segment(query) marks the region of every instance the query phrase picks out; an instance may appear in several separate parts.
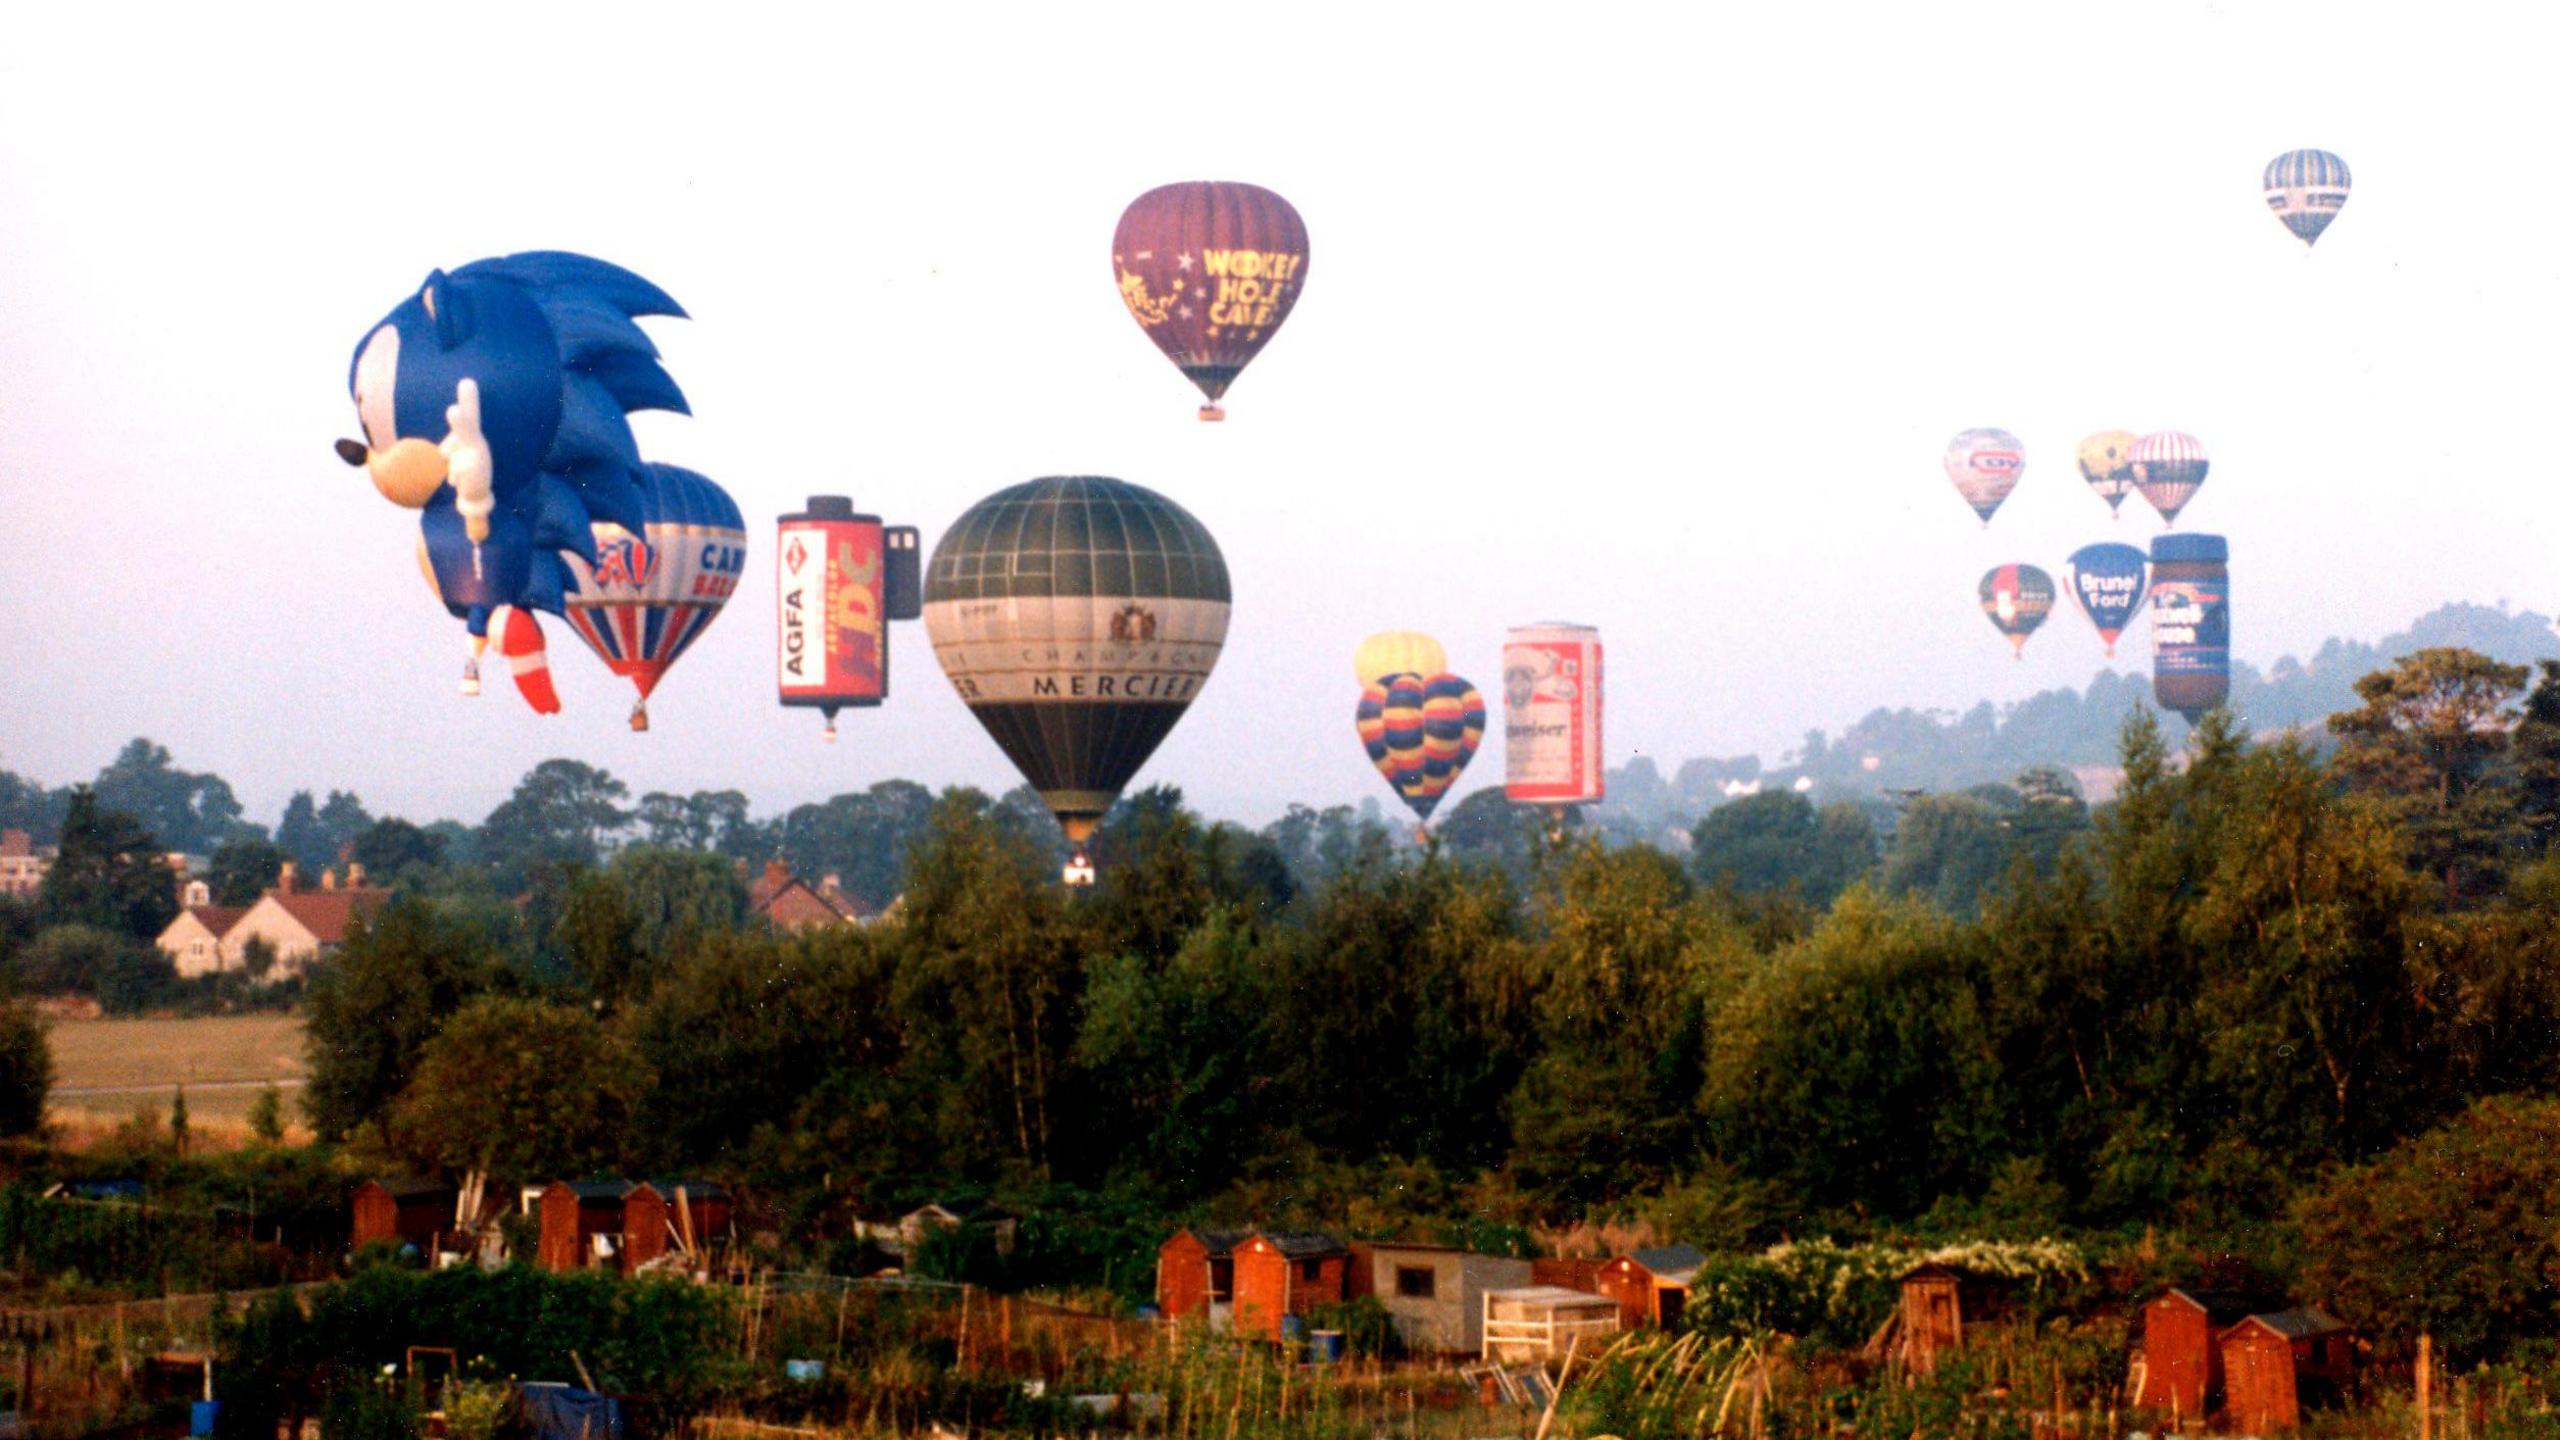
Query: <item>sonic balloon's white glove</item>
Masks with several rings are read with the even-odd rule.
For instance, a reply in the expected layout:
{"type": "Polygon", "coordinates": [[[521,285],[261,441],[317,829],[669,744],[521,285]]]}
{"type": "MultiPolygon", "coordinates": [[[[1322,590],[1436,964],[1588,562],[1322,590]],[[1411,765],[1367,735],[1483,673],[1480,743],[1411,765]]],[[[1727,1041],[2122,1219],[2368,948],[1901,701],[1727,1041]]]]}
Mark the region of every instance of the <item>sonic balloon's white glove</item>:
{"type": "Polygon", "coordinates": [[[448,434],[440,447],[447,460],[448,478],[456,493],[456,509],[465,521],[467,535],[476,546],[488,538],[490,514],[494,511],[493,465],[480,424],[479,397],[475,380],[465,377],[457,383],[456,402],[447,408],[448,434]]]}

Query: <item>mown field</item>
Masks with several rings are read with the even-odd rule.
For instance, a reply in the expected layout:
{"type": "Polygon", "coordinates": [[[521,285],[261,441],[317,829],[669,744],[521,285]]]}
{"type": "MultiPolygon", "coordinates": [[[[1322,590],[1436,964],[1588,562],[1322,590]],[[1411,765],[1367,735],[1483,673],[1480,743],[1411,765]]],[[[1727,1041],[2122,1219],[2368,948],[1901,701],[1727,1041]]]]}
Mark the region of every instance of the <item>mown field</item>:
{"type": "Polygon", "coordinates": [[[261,1014],[187,1019],[104,1019],[55,1021],[50,1033],[56,1072],[51,1112],[54,1121],[74,1133],[114,1125],[149,1107],[165,1117],[178,1086],[185,1085],[191,1126],[211,1132],[244,1128],[249,1108],[266,1084],[277,1084],[291,1101],[302,1083],[303,1033],[299,1015],[261,1014]]]}

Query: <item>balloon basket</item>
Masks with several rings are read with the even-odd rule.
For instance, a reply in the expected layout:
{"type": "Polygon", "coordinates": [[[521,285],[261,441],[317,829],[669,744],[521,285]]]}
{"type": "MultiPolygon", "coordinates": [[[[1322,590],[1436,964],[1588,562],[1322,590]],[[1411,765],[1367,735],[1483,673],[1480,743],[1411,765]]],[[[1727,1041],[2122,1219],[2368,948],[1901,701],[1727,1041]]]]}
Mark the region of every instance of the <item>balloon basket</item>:
{"type": "Polygon", "coordinates": [[[636,733],[645,733],[650,729],[648,716],[644,704],[635,704],[629,718],[630,729],[636,733]]]}
{"type": "Polygon", "coordinates": [[[482,693],[478,665],[476,660],[467,661],[463,670],[460,682],[460,693],[467,697],[475,697],[482,693]]]}
{"type": "Polygon", "coordinates": [[[1214,403],[1204,404],[1199,408],[1198,417],[1202,422],[1216,423],[1225,421],[1226,413],[1222,407],[1214,403]]]}
{"type": "Polygon", "coordinates": [[[1072,853],[1061,875],[1062,883],[1068,887],[1078,889],[1090,887],[1095,883],[1096,869],[1087,854],[1080,849],[1072,853]]]}
{"type": "Polygon", "coordinates": [[[829,745],[836,744],[838,739],[836,723],[834,717],[830,716],[826,718],[822,732],[822,742],[829,745]]]}

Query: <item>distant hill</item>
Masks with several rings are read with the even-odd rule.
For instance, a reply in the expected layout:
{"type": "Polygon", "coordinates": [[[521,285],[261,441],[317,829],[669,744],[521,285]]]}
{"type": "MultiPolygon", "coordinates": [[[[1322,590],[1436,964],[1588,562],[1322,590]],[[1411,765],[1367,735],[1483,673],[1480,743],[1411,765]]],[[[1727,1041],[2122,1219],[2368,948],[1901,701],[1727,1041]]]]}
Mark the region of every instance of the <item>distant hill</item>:
{"type": "MultiPolygon", "coordinates": [[[[1595,818],[1618,835],[1661,839],[1682,831],[1734,793],[1810,784],[1812,799],[1875,800],[1896,789],[1942,791],[2010,780],[2033,765],[2071,769],[2094,800],[2112,790],[2121,726],[2134,708],[2151,703],[2147,672],[2100,671],[2084,690],[2054,689],[2001,708],[1986,700],[1964,713],[1878,708],[1834,734],[1811,730],[1800,748],[1772,764],[1755,755],[1692,758],[1666,778],[1650,756],[1609,771],[1608,800],[1595,818]]],[[[2371,642],[2331,638],[2308,661],[2286,656],[2264,672],[2235,661],[2231,705],[2250,731],[2262,734],[2297,729],[2319,736],[2328,715],[2356,706],[2355,681],[2418,649],[2456,645],[2517,665],[2560,656],[2560,638],[2549,616],[2458,602],[2429,612],[2402,631],[2371,642]]],[[[2183,734],[2183,722],[2169,715],[2171,734],[2183,734]]]]}

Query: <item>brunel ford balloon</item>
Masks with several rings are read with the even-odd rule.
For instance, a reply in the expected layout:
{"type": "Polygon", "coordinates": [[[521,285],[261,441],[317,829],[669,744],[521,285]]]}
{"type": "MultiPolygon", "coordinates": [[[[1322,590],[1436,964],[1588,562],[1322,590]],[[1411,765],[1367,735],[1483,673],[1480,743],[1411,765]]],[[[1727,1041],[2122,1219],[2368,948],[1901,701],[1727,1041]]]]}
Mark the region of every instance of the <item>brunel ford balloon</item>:
{"type": "Polygon", "coordinates": [[[1216,402],[1288,318],[1304,286],[1309,255],[1307,231],[1296,210],[1278,194],[1246,183],[1201,181],[1166,185],[1149,191],[1126,207],[1113,241],[1114,278],[1121,297],[1142,330],[1208,399],[1199,412],[1202,420],[1222,420],[1225,412],[1216,402]]]}
{"type": "Polygon", "coordinates": [[[1229,621],[1230,583],[1220,550],[1201,522],[1161,494],[1114,478],[1078,476],[1037,479],[995,493],[964,512],[938,544],[926,569],[923,613],[931,644],[960,696],[1080,848],[1126,784],[1182,716],[1219,658],[1229,621]]]}
{"type": "Polygon", "coordinates": [[[2155,699],[2164,708],[2178,711],[2192,724],[2227,701],[2229,690],[2230,616],[2226,541],[2218,535],[2172,534],[2154,539],[2151,549],[2150,627],[2153,641],[2155,699]]]}

